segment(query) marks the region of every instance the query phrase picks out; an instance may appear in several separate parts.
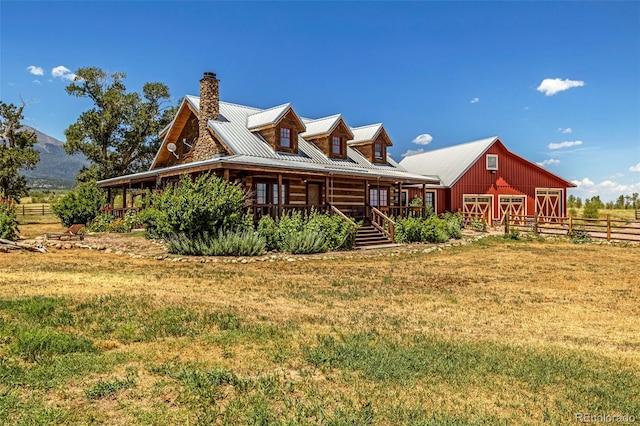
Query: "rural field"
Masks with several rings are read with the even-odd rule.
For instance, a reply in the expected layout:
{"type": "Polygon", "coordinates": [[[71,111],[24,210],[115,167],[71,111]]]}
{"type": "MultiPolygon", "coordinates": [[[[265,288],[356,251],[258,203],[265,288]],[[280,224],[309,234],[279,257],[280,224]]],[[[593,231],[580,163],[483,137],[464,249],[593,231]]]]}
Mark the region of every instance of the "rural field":
{"type": "MultiPolygon", "coordinates": [[[[559,239],[511,241],[496,236],[425,252],[431,245],[308,256],[267,256],[254,261],[224,259],[176,261],[160,256],[129,256],[126,249],[116,252],[76,249],[0,254],[0,424],[329,424],[571,424],[579,413],[640,418],[640,245],[575,244],[559,239]]],[[[118,236],[123,247],[140,250],[145,240],[140,236],[118,236]]],[[[40,225],[21,226],[23,233],[36,235],[40,225]]]]}

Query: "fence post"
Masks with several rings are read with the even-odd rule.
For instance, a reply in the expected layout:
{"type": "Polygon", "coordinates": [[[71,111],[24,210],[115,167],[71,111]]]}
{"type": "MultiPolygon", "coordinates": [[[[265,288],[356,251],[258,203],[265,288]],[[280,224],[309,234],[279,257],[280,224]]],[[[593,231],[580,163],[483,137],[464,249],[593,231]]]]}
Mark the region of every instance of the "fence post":
{"type": "Polygon", "coordinates": [[[610,216],[608,213],[607,218],[607,241],[610,241],[611,237],[611,225],[610,216]]]}
{"type": "Polygon", "coordinates": [[[24,218],[25,214],[25,207],[23,203],[22,208],[22,215],[24,218]]]}
{"type": "Polygon", "coordinates": [[[42,214],[44,217],[45,213],[45,208],[43,203],[42,205],[42,214]]]}
{"type": "Polygon", "coordinates": [[[569,235],[571,236],[573,234],[572,230],[573,226],[572,221],[573,223],[573,218],[571,215],[569,218],[569,235]]]}
{"type": "Polygon", "coordinates": [[[504,216],[505,230],[505,235],[508,235],[509,233],[509,212],[505,212],[504,216]]]}
{"type": "Polygon", "coordinates": [[[536,213],[534,213],[534,235],[538,236],[538,214],[536,213]]]}

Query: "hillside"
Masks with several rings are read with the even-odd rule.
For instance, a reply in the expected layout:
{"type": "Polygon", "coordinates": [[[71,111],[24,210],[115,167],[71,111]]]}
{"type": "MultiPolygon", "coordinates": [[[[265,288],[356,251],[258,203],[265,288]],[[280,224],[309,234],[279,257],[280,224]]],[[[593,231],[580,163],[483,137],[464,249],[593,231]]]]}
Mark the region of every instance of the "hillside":
{"type": "Polygon", "coordinates": [[[28,126],[25,126],[26,129],[34,131],[36,133],[38,141],[34,148],[40,153],[40,160],[35,169],[22,171],[27,180],[29,187],[38,188],[69,188],[74,186],[75,177],[82,167],[89,164],[85,157],[81,155],[68,155],[65,151],[63,147],[64,142],[28,126]]]}

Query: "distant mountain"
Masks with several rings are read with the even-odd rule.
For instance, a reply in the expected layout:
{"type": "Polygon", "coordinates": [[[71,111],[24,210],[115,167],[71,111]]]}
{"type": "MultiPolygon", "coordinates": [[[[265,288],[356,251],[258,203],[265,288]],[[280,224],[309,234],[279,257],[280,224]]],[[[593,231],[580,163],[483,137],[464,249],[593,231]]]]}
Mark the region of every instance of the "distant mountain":
{"type": "Polygon", "coordinates": [[[27,179],[28,186],[34,188],[48,188],[52,189],[63,188],[72,188],[75,184],[75,178],[77,174],[83,166],[88,166],[90,162],[82,155],[68,155],[65,151],[63,147],[64,142],[28,126],[24,126],[26,130],[30,130],[36,133],[37,139],[37,143],[34,147],[40,154],[40,160],[35,169],[31,170],[23,170],[22,173],[27,179]]]}

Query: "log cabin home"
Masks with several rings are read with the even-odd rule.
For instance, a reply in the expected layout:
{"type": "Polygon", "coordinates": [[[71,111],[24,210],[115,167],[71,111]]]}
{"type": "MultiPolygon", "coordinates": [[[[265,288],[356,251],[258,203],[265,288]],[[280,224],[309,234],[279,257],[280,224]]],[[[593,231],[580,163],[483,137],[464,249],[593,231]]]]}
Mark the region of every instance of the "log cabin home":
{"type": "Polygon", "coordinates": [[[414,186],[404,188],[400,198],[402,204],[410,203],[414,197],[419,197],[438,214],[447,211],[461,211],[466,218],[474,217],[479,218],[490,224],[503,224],[505,213],[517,217],[532,216],[536,214],[546,221],[553,222],[566,215],[567,188],[575,187],[575,185],[555,175],[534,163],[509,151],[497,136],[487,138],[405,157],[399,164],[406,169],[414,173],[438,177],[440,181],[438,185],[429,185],[425,188],[414,186]]]}
{"type": "Polygon", "coordinates": [[[256,220],[266,214],[276,217],[291,209],[330,211],[383,226],[382,221],[388,216],[399,216],[409,213],[400,204],[404,186],[413,185],[422,191],[426,190],[426,185],[440,183],[436,178],[408,172],[386,154],[392,141],[381,123],[351,128],[340,114],[315,119],[300,117],[290,103],[267,109],[261,109],[219,101],[219,81],[214,73],[206,72],[200,82],[200,96],[185,96],[173,121],[161,132],[162,143],[149,171],[98,181],[97,186],[108,190],[110,203],[116,216],[122,214],[134,205],[127,205],[128,195],[144,189],[161,190],[163,186],[185,174],[196,176],[202,173],[214,173],[228,181],[240,183],[249,194],[251,210],[256,220]],[[115,192],[123,194],[122,205],[113,206],[115,192]]]}

